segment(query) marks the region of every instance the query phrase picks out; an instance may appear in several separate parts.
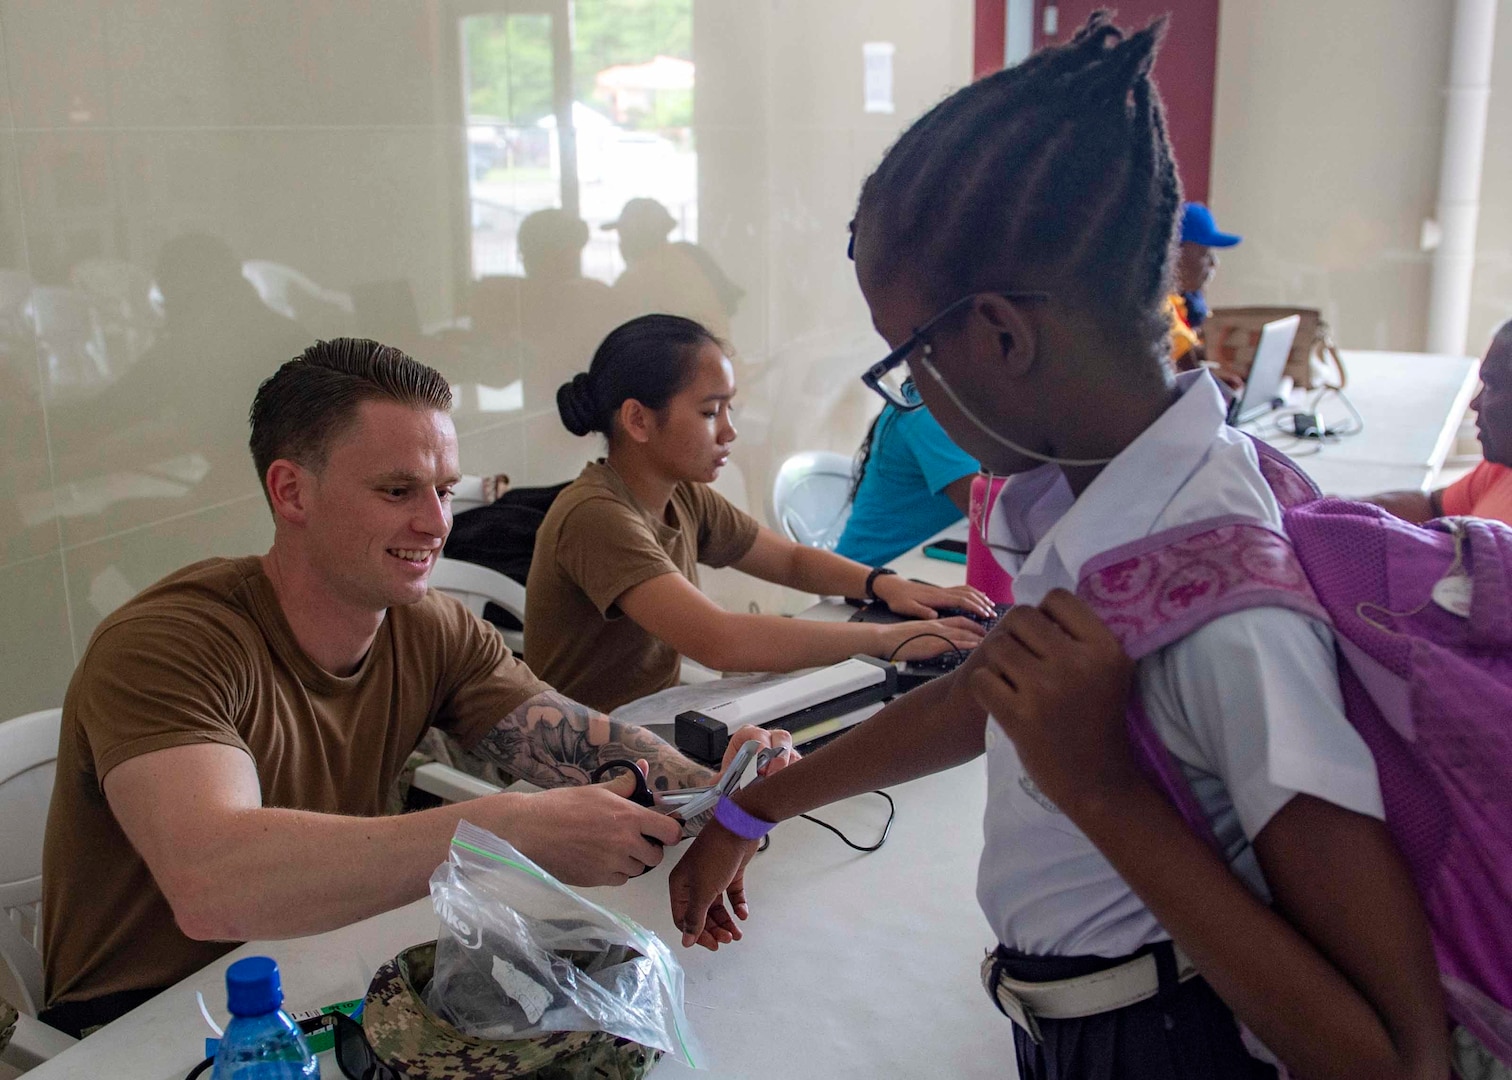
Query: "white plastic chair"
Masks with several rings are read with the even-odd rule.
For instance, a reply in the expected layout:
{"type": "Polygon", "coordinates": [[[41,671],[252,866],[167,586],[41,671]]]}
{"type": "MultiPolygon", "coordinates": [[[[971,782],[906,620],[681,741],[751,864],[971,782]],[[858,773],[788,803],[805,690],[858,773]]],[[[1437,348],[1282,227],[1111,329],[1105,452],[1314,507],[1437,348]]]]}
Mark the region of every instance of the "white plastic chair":
{"type": "Polygon", "coordinates": [[[247,260],[242,263],[242,274],[254,287],[265,304],[275,311],[301,324],[305,329],[323,336],[339,336],[352,333],[354,318],[354,303],[350,294],[322,286],[291,266],[268,260],[247,260]]]}
{"type": "Polygon", "coordinates": [[[62,709],[54,708],[25,715],[0,723],[0,818],[7,826],[0,830],[0,956],[21,998],[13,1003],[24,1014],[2,1060],[23,1070],[49,1058],[75,1041],[34,1019],[43,1001],[43,977],[40,948],[41,931],[40,918],[42,848],[53,785],[62,709]]]}
{"type": "Polygon", "coordinates": [[[774,527],[796,542],[832,551],[843,532],[851,507],[849,498],[853,472],[851,459],[835,452],[811,451],[791,455],[780,467],[773,485],[769,516],[774,527]]]}
{"type": "Polygon", "coordinates": [[[89,295],[78,289],[54,286],[37,286],[31,292],[30,307],[40,360],[46,381],[45,392],[50,400],[66,400],[87,397],[107,387],[119,372],[112,370],[107,343],[89,295]]]}
{"type": "Polygon", "coordinates": [[[458,802],[500,792],[500,788],[443,763],[432,761],[419,766],[416,770],[411,783],[413,787],[448,802],[458,802]]]}
{"type": "Polygon", "coordinates": [[[90,297],[97,321],[106,340],[113,372],[118,375],[129,367],[150,348],[162,319],[151,298],[153,283],[147,272],[128,261],[106,257],[84,259],[73,266],[69,273],[70,283],[90,297]]]}
{"type": "MultiPolygon", "coordinates": [[[[524,625],[525,592],[523,587],[505,575],[476,564],[440,557],[432,569],[430,585],[462,601],[467,608],[481,618],[485,604],[492,602],[505,609],[524,625]]],[[[457,802],[499,792],[501,788],[440,762],[427,762],[416,770],[411,785],[447,802],[457,802]]],[[[481,476],[464,475],[453,490],[452,512],[459,513],[484,504],[481,476]]],[[[507,645],[518,654],[523,652],[523,632],[501,631],[507,645]]]]}
{"type": "MultiPolygon", "coordinates": [[[[457,598],[473,613],[481,617],[486,604],[492,602],[508,612],[524,625],[526,596],[524,587],[505,575],[480,565],[460,560],[438,557],[430,575],[429,585],[457,598]]],[[[506,644],[516,653],[523,653],[524,636],[522,631],[502,631],[506,644]]]]}

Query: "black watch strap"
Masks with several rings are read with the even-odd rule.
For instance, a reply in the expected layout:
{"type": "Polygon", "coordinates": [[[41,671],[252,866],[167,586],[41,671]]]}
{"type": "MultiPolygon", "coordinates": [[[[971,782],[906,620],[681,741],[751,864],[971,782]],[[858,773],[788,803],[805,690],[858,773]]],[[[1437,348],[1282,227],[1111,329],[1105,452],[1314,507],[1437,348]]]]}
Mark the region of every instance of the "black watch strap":
{"type": "Polygon", "coordinates": [[[879,598],[874,590],[876,579],[882,576],[896,575],[896,571],[882,566],[871,570],[867,577],[865,584],[865,594],[868,600],[877,602],[879,598]]]}

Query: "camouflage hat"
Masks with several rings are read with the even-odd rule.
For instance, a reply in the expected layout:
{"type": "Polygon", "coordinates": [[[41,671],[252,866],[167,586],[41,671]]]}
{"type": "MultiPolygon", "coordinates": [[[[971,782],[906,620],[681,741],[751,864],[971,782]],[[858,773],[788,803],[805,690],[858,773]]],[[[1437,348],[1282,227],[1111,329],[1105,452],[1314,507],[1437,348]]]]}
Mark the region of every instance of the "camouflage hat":
{"type": "Polygon", "coordinates": [[[4,1051],[10,1043],[18,1022],[18,1011],[6,1001],[0,998],[0,1051],[4,1051]]]}
{"type": "Polygon", "coordinates": [[[604,1032],[555,1032],[522,1040],[488,1040],[468,1036],[435,1015],[425,1003],[425,991],[433,976],[436,945],[434,941],[407,949],[378,970],[368,990],[362,1025],[377,1056],[403,1070],[408,1076],[440,1080],[468,1080],[528,1078],[539,1080],[641,1080],[659,1060],[661,1052],[604,1032]]]}

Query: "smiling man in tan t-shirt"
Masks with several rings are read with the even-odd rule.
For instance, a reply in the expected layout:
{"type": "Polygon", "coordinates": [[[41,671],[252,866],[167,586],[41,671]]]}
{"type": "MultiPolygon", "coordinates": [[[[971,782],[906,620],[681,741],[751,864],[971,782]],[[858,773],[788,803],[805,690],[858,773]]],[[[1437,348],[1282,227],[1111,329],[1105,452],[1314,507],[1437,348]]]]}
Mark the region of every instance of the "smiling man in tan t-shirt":
{"type": "Polygon", "coordinates": [[[264,383],[253,406],[251,448],[275,522],[274,544],[264,557],[206,560],[164,578],[106,619],[93,636],[65,698],[57,772],[44,852],[45,1020],[75,1034],[108,1022],[247,939],[295,937],[347,924],[419,898],[462,816],[497,833],[572,885],[618,884],[656,864],[681,835],[679,823],[628,801],[628,784],[587,785],[595,766],[612,758],[647,759],[652,784],[671,788],[706,782],[709,774],[645,730],[617,723],[551,691],[455,600],[427,591],[427,578],[451,525],[450,490],[460,477],[448,385],[439,374],[386,345],[343,339],[315,344],[264,383]],[[515,774],[551,790],[529,795],[505,793],[398,817],[379,817],[385,793],[423,732],[434,724],[515,774]]]}

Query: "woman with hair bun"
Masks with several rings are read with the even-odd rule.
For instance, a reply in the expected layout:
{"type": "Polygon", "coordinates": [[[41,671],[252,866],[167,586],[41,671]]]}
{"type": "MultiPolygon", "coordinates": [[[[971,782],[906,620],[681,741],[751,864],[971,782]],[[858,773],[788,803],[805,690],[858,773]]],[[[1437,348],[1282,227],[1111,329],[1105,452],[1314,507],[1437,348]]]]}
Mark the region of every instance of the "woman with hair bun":
{"type": "Polygon", "coordinates": [[[971,587],[943,588],[917,583],[787,539],[761,526],[708,487],[728,459],[736,433],[731,417],[734,371],[719,340],[697,322],[672,315],[646,315],[620,326],[601,343],[589,368],[558,389],[561,422],[574,435],[602,434],[609,444],[606,457],[589,465],[557,498],[539,530],[527,586],[527,660],[533,670],[563,693],[603,711],[677,684],[681,656],[720,671],[787,671],[841,661],[857,653],[915,659],[973,647],[984,633],[980,623],[964,617],[935,618],[941,608],[988,618],[994,610],[984,595],[971,587]],[[830,623],[725,611],[699,590],[697,564],[735,569],[808,593],[882,599],[896,612],[925,620],[891,624],[830,623]]]}

